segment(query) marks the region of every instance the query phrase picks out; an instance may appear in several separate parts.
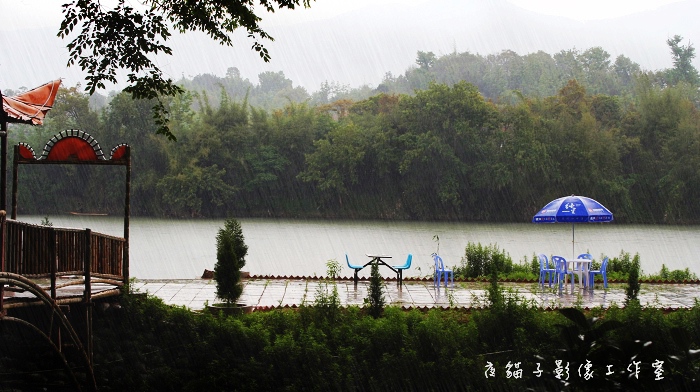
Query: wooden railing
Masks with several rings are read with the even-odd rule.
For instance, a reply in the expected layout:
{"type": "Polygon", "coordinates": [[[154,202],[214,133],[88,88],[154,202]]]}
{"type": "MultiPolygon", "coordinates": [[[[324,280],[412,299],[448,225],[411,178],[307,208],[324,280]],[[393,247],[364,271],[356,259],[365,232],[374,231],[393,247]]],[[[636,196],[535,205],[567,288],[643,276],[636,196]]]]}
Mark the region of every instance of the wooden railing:
{"type": "Polygon", "coordinates": [[[124,255],[126,239],[93,232],[89,229],[81,230],[77,229],[57,228],[26,223],[6,218],[5,227],[5,243],[6,249],[4,271],[10,272],[32,278],[50,278],[53,291],[57,277],[73,275],[84,276],[86,286],[93,278],[99,278],[103,281],[119,285],[126,283],[124,277],[124,255]]]}

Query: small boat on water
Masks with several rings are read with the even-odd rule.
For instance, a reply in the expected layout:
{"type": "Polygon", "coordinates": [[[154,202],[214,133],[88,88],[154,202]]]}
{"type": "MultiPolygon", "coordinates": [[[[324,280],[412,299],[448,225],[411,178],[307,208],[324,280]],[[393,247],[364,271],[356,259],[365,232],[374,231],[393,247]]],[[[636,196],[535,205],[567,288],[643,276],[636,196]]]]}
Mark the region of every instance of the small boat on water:
{"type": "Polygon", "coordinates": [[[106,216],[109,214],[105,213],[89,212],[78,212],[72,211],[68,213],[72,214],[70,215],[85,216],[106,216]]]}

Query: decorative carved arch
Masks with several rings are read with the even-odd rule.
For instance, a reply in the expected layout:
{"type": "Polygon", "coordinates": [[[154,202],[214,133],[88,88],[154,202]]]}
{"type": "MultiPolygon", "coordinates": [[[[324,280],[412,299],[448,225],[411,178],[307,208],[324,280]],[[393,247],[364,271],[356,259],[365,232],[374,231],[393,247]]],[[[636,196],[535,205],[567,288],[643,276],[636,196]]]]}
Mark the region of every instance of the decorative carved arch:
{"type": "Polygon", "coordinates": [[[125,158],[128,153],[129,147],[127,144],[122,143],[114,147],[110,152],[110,157],[109,159],[114,161],[117,160],[121,160],[125,158]]]}
{"type": "Polygon", "coordinates": [[[28,144],[24,143],[18,144],[20,163],[29,163],[32,161],[39,161],[50,162],[60,164],[72,163],[93,164],[101,162],[108,162],[122,164],[129,148],[127,144],[121,144],[112,149],[109,159],[105,158],[103,151],[98,142],[90,135],[84,131],[76,130],[66,130],[52,137],[46,144],[43,149],[41,156],[37,158],[35,152],[28,144]],[[115,152],[118,153],[115,160],[115,152]]]}
{"type": "Polygon", "coordinates": [[[104,160],[104,155],[98,142],[91,136],[84,131],[76,130],[65,130],[51,138],[44,147],[41,158],[50,161],[92,161],[100,159],[104,160]]]}
{"type": "Polygon", "coordinates": [[[27,159],[29,160],[36,159],[36,156],[34,151],[32,147],[26,143],[23,143],[23,142],[18,144],[18,150],[19,154],[22,159],[27,159]]]}

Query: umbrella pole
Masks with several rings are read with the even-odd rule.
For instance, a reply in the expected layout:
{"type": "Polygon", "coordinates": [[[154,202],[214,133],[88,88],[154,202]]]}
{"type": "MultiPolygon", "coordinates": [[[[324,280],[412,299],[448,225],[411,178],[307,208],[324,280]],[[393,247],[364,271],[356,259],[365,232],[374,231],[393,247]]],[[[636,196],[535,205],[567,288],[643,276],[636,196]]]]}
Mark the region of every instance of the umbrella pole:
{"type": "Polygon", "coordinates": [[[575,223],[572,223],[572,259],[575,259],[575,223]]]}

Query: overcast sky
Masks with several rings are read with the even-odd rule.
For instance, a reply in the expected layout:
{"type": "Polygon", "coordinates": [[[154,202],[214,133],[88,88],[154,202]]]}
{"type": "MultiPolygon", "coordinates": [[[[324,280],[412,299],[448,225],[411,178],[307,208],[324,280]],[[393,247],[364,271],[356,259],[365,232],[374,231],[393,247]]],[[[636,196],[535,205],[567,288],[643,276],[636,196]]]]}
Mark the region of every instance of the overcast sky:
{"type": "MultiPolygon", "coordinates": [[[[541,14],[563,16],[578,20],[593,20],[617,17],[642,11],[655,9],[666,4],[677,2],[682,0],[506,0],[512,4],[541,14]]],[[[55,0],[0,0],[0,29],[5,30],[9,29],[33,27],[44,27],[48,25],[59,26],[62,19],[61,6],[65,1],[55,0]]],[[[283,23],[292,21],[297,22],[322,19],[339,15],[354,10],[373,7],[382,4],[393,4],[404,6],[428,2],[432,0],[317,0],[311,4],[311,8],[302,11],[280,12],[275,15],[266,17],[274,21],[278,20],[283,23]]],[[[135,5],[139,5],[140,1],[129,1],[135,5]]],[[[109,4],[111,0],[105,0],[102,4],[109,4]]]]}
{"type": "Polygon", "coordinates": [[[642,11],[655,9],[663,5],[680,1],[681,0],[507,0],[511,3],[526,9],[536,12],[549,15],[565,16],[573,19],[582,20],[594,20],[618,17],[642,11]]]}
{"type": "MultiPolygon", "coordinates": [[[[386,72],[400,74],[413,64],[416,51],[433,51],[439,56],[454,50],[489,54],[508,49],[523,54],[541,49],[551,54],[560,50],[601,46],[614,57],[622,53],[649,70],[671,66],[665,40],[676,34],[684,35],[685,43],[696,45],[700,33],[694,21],[688,22],[686,17],[694,12],[684,11],[685,26],[677,23],[679,16],[671,15],[635,31],[621,31],[601,38],[594,33],[602,27],[557,33],[539,31],[531,25],[524,30],[502,19],[498,13],[474,23],[474,15],[484,12],[486,5],[509,3],[535,13],[573,19],[570,24],[565,20],[552,29],[564,29],[582,23],[614,18],[656,9],[665,5],[683,2],[695,8],[697,0],[638,0],[316,0],[309,8],[262,15],[262,27],[275,36],[276,42],[266,44],[273,57],[272,63],[263,63],[250,49],[250,41],[243,36],[232,48],[224,48],[198,33],[189,33],[182,37],[175,35],[170,43],[176,55],[160,57],[156,61],[168,76],[177,79],[208,72],[223,77],[228,67],[238,67],[243,77],[256,83],[258,73],[265,71],[283,71],[288,78],[311,91],[317,90],[321,82],[328,81],[358,87],[362,84],[377,85],[386,72]],[[408,19],[390,19],[399,13],[408,19]],[[462,22],[469,18],[472,22],[471,27],[462,22]],[[457,18],[449,12],[460,12],[457,18]],[[411,14],[412,8],[421,12],[411,14]],[[328,20],[324,26],[319,23],[328,20]]],[[[61,4],[68,0],[0,0],[0,88],[30,87],[60,76],[67,85],[84,84],[84,76],[77,66],[66,69],[67,54],[66,41],[55,37],[62,18],[61,4]]],[[[103,0],[102,5],[111,6],[116,0],[103,0]]],[[[616,19],[604,24],[618,26],[616,19]]],[[[131,5],[140,6],[141,2],[132,0],[131,5]]]]}

